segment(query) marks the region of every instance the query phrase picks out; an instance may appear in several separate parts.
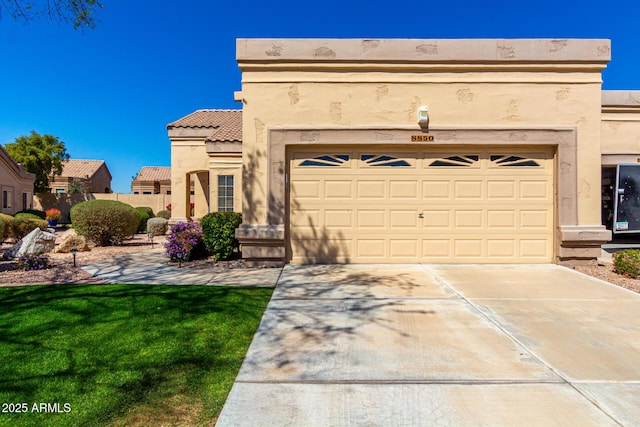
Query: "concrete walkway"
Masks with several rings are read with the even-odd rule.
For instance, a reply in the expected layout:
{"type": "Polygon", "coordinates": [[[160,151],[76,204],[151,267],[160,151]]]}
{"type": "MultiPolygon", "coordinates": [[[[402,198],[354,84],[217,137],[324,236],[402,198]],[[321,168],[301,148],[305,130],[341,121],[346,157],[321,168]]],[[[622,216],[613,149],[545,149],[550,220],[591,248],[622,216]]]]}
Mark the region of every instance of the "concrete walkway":
{"type": "Polygon", "coordinates": [[[183,268],[167,265],[167,258],[164,254],[164,248],[130,254],[82,266],[82,270],[109,283],[130,284],[198,285],[245,286],[275,287],[281,272],[280,268],[231,269],[222,271],[204,271],[199,269],[183,268]]]}
{"type": "Polygon", "coordinates": [[[218,422],[217,426],[420,426],[443,425],[528,426],[640,426],[640,295],[559,266],[401,265],[292,266],[285,267],[218,422]]]}

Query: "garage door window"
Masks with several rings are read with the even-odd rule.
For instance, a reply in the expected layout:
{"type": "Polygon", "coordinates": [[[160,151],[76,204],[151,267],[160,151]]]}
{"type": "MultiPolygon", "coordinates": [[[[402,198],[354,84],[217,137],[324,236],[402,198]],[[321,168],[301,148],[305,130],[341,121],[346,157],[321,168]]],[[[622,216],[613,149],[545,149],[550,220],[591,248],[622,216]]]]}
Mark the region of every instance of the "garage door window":
{"type": "Polygon", "coordinates": [[[518,156],[512,156],[491,155],[490,158],[491,162],[496,166],[501,167],[538,167],[541,165],[534,160],[518,156]]]}
{"type": "Polygon", "coordinates": [[[396,158],[396,157],[385,155],[363,154],[361,157],[361,161],[365,162],[367,165],[381,167],[402,167],[411,166],[407,161],[396,158]]]}
{"type": "Polygon", "coordinates": [[[479,155],[466,155],[462,156],[458,155],[456,156],[451,156],[436,160],[429,164],[429,166],[438,167],[471,167],[477,164],[479,160],[479,155]]]}
{"type": "Polygon", "coordinates": [[[333,155],[326,155],[315,157],[312,159],[308,159],[303,162],[299,165],[304,167],[308,166],[319,166],[321,167],[325,166],[332,167],[340,166],[344,164],[350,160],[350,156],[343,154],[337,154],[333,155]]]}

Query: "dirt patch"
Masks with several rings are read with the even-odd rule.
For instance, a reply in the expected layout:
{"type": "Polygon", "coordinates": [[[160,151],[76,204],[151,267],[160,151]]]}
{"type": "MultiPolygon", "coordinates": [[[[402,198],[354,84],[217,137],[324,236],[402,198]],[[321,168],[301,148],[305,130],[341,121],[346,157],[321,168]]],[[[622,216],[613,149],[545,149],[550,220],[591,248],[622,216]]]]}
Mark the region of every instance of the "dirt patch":
{"type": "Polygon", "coordinates": [[[611,264],[599,265],[594,261],[587,264],[572,266],[571,268],[593,277],[595,277],[608,282],[638,293],[640,293],[640,280],[628,277],[615,273],[611,264]]]}

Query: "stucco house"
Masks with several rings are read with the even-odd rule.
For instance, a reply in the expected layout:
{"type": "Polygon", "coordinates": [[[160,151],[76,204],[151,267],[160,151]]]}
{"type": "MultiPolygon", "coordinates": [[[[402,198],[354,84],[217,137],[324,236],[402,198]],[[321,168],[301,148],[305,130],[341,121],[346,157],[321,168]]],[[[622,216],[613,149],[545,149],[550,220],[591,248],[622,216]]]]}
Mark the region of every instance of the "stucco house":
{"type": "Polygon", "coordinates": [[[0,212],[7,214],[12,215],[19,211],[32,208],[33,200],[33,194],[35,178],[35,174],[26,172],[22,166],[15,161],[0,144],[0,190],[2,197],[2,208],[0,212]]]}
{"type": "Polygon", "coordinates": [[[194,218],[200,218],[210,212],[223,211],[238,212],[242,210],[241,190],[242,186],[242,112],[238,110],[199,110],[167,125],[171,146],[172,222],[184,221],[191,216],[187,207],[194,203],[194,218]]]}
{"type": "Polygon", "coordinates": [[[132,181],[131,185],[133,194],[171,194],[171,167],[151,166],[143,166],[132,181]]]}
{"type": "Polygon", "coordinates": [[[593,259],[599,255],[601,244],[611,239],[611,232],[603,224],[602,171],[623,162],[640,163],[640,91],[602,91],[602,71],[611,59],[609,39],[511,39],[433,40],[383,39],[238,39],[236,56],[242,75],[242,87],[235,95],[242,111],[199,110],[167,126],[172,150],[173,222],[187,220],[188,197],[185,176],[197,174],[195,218],[219,208],[220,176],[233,177],[234,209],[243,213],[243,224],[236,232],[245,258],[259,262],[327,263],[543,263],[593,259]],[[229,117],[242,122],[230,126],[229,117]],[[232,139],[224,129],[234,128],[232,139]]]}
{"type": "Polygon", "coordinates": [[[61,175],[54,176],[50,183],[51,193],[69,193],[71,184],[75,179],[85,184],[89,193],[110,193],[112,176],[106,164],[103,160],[89,160],[71,159],[63,163],[63,170],[61,175]]]}

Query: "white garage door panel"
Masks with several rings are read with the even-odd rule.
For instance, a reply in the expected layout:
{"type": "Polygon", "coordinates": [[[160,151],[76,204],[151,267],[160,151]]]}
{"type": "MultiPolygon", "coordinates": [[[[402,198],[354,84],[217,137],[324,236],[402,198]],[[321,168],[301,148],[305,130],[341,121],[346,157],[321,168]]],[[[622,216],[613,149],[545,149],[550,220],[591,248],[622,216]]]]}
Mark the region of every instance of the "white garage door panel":
{"type": "Polygon", "coordinates": [[[533,152],[491,148],[431,152],[423,148],[410,151],[326,147],[324,151],[299,149],[290,154],[290,222],[289,226],[292,262],[525,262],[550,262],[553,256],[554,180],[553,152],[549,150],[533,152]]]}

